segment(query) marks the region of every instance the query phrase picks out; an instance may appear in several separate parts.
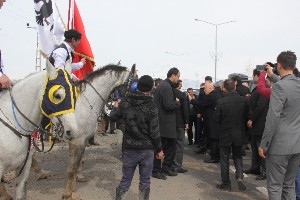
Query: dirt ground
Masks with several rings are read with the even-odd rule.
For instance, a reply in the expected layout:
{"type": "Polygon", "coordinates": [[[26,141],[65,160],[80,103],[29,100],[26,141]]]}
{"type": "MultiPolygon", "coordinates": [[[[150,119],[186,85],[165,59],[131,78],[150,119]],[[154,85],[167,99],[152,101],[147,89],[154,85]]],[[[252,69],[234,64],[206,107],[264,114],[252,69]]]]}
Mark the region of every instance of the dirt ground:
{"type": "MultiPolygon", "coordinates": [[[[256,181],[254,176],[245,178],[247,190],[243,192],[239,191],[234,180],[234,174],[231,172],[232,188],[232,192],[226,192],[218,190],[214,187],[220,179],[219,164],[205,164],[202,159],[208,158],[208,155],[200,155],[193,152],[194,145],[185,147],[184,161],[184,165],[189,171],[184,174],[180,174],[175,177],[170,177],[166,180],[151,179],[151,187],[150,200],[212,200],[216,199],[233,200],[237,200],[241,199],[249,200],[253,199],[258,200],[263,200],[267,199],[265,192],[265,181],[256,181]]],[[[88,178],[88,182],[78,182],[76,193],[83,200],[110,200],[115,198],[115,190],[121,178],[121,171],[122,163],[120,159],[121,152],[118,144],[121,138],[121,133],[104,136],[96,135],[96,139],[100,144],[100,146],[91,146],[86,148],[84,159],[83,174],[88,178]]],[[[41,180],[37,180],[37,175],[32,171],[28,183],[28,200],[54,200],[61,199],[67,179],[68,145],[60,143],[49,153],[41,153],[37,154],[38,160],[42,167],[49,175],[48,179],[41,180]]],[[[136,173],[129,191],[125,199],[130,200],[134,200],[138,199],[138,169],[136,173]]],[[[14,180],[5,186],[10,194],[15,198],[15,188],[16,182],[14,180]]],[[[247,156],[244,164],[249,166],[250,160],[250,152],[247,152],[247,156]]]]}

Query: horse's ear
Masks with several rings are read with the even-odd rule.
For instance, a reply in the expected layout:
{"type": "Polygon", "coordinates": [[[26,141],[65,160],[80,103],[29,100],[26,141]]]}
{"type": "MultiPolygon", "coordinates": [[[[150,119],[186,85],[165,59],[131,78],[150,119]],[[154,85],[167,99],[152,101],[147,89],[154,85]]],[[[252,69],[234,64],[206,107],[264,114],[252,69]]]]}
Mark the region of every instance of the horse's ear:
{"type": "Polygon", "coordinates": [[[50,80],[53,79],[57,78],[56,77],[56,72],[57,74],[55,67],[50,63],[49,59],[46,59],[46,67],[47,73],[48,75],[50,80]]]}
{"type": "Polygon", "coordinates": [[[65,65],[65,69],[70,76],[71,76],[72,72],[71,67],[71,60],[69,60],[71,59],[67,60],[65,65]]]}
{"type": "Polygon", "coordinates": [[[131,69],[132,74],[134,74],[136,70],[136,64],[133,64],[132,68],[131,69]]]}

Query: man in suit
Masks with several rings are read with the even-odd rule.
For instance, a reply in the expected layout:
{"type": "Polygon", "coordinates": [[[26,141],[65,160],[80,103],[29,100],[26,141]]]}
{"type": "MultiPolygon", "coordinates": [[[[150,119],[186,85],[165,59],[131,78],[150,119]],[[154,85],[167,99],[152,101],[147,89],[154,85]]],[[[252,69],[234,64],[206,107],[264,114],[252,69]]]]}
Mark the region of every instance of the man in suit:
{"type": "Polygon", "coordinates": [[[159,84],[154,94],[154,99],[158,109],[159,129],[161,138],[162,148],[164,152],[165,156],[161,166],[161,160],[154,159],[154,164],[152,173],[152,177],[165,180],[167,178],[163,175],[172,176],[176,176],[177,172],[172,172],[172,165],[175,157],[176,151],[177,132],[176,127],[176,109],[180,107],[180,103],[178,97],[177,99],[174,92],[175,88],[175,85],[179,79],[180,73],[177,68],[171,68],[167,74],[167,78],[159,84]]]}
{"type": "Polygon", "coordinates": [[[267,185],[269,197],[270,200],[285,199],[296,199],[295,192],[295,179],[300,160],[300,136],[299,132],[300,128],[300,107],[299,103],[300,97],[300,79],[293,76],[293,71],[296,65],[296,55],[290,51],[280,52],[277,58],[277,69],[282,79],[273,85],[271,95],[268,113],[262,140],[259,149],[259,155],[264,158],[266,158],[267,172],[267,185]]]}
{"type": "MultiPolygon", "coordinates": [[[[251,134],[251,140],[252,160],[251,167],[248,169],[244,171],[244,173],[249,174],[254,174],[258,175],[255,180],[262,180],[266,179],[266,170],[265,159],[263,159],[259,156],[258,152],[258,148],[260,144],[264,130],[267,113],[268,112],[269,100],[259,94],[257,88],[255,87],[252,92],[249,104],[251,112],[247,125],[249,129],[249,133],[251,134]]],[[[257,83],[261,72],[254,68],[253,73],[253,81],[256,85],[257,83]]]]}
{"type": "Polygon", "coordinates": [[[180,90],[182,86],[182,82],[183,81],[179,80],[178,81],[175,85],[176,89],[174,91],[176,98],[178,98],[180,103],[180,107],[176,109],[176,129],[177,133],[176,148],[176,152],[174,160],[172,166],[172,170],[175,172],[180,173],[184,173],[188,171],[188,170],[182,167],[183,159],[184,144],[185,138],[185,130],[189,128],[188,123],[189,116],[188,107],[188,102],[187,97],[185,92],[181,92],[180,90]]]}

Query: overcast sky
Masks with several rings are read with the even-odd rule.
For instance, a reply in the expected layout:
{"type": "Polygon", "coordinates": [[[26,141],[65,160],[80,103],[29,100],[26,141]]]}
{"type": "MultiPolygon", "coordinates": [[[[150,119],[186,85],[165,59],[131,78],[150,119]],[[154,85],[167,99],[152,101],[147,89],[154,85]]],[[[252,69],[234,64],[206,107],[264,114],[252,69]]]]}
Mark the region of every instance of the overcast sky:
{"type": "MultiPolygon", "coordinates": [[[[95,58],[98,67],[111,63],[116,63],[122,59],[122,65],[130,67],[133,63],[137,64],[140,75],[147,74],[157,77],[165,78],[168,69],[174,66],[179,68],[181,72],[181,78],[203,80],[206,75],[214,76],[214,61],[211,55],[215,50],[215,26],[200,22],[196,22],[195,18],[202,19],[216,24],[231,21],[237,22],[225,24],[218,27],[218,51],[220,55],[217,68],[217,79],[225,79],[229,73],[245,73],[247,68],[254,68],[256,64],[262,64],[267,61],[275,62],[278,54],[285,50],[293,50],[300,58],[300,0],[294,0],[164,0],[77,0],[78,7],[85,25],[86,33],[90,42],[95,58]],[[175,54],[182,56],[172,55],[164,52],[175,54]]],[[[26,23],[28,22],[35,27],[35,17],[33,0],[8,0],[0,11],[0,46],[2,50],[6,71],[9,76],[15,78],[22,78],[35,70],[36,33],[34,29],[26,29],[26,23]]],[[[68,0],[55,0],[65,21],[67,21],[68,0]]]]}

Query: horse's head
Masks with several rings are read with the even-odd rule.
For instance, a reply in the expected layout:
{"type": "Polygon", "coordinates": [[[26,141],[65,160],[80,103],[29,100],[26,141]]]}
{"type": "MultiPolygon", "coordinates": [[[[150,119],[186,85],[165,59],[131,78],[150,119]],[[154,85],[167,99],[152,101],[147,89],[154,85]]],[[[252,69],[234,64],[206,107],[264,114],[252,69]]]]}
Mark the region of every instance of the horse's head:
{"type": "Polygon", "coordinates": [[[133,65],[126,78],[124,82],[114,89],[114,91],[112,95],[114,100],[119,99],[121,99],[126,96],[126,95],[132,88],[134,82],[135,84],[138,80],[138,77],[136,68],[136,64],[133,64],[133,65]]]}
{"type": "Polygon", "coordinates": [[[44,90],[41,102],[41,109],[44,116],[48,118],[49,122],[51,121],[53,125],[55,131],[65,140],[69,140],[73,137],[72,132],[76,127],[75,111],[76,95],[76,91],[72,81],[68,72],[62,69],[57,69],[47,60],[46,66],[47,72],[47,76],[44,90]]]}

